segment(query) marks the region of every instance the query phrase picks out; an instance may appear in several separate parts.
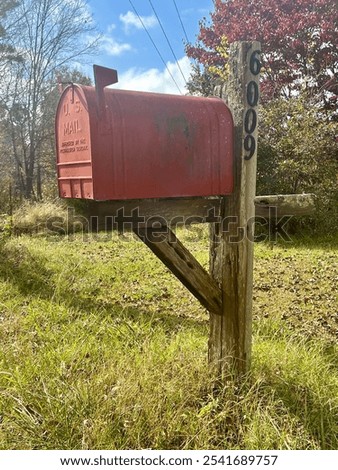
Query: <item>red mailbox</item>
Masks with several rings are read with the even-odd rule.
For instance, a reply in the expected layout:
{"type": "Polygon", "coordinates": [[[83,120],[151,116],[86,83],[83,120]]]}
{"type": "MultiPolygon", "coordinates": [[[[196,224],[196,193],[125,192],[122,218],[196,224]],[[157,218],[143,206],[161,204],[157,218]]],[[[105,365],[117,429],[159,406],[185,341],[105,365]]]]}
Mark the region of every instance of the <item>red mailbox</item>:
{"type": "Polygon", "coordinates": [[[115,73],[107,68],[96,67],[96,88],[72,84],[65,88],[60,99],[56,116],[56,138],[59,197],[101,200],[116,200],[226,195],[233,191],[233,140],[234,128],[231,112],[221,99],[170,95],[103,88],[117,80],[106,78],[115,73]]]}

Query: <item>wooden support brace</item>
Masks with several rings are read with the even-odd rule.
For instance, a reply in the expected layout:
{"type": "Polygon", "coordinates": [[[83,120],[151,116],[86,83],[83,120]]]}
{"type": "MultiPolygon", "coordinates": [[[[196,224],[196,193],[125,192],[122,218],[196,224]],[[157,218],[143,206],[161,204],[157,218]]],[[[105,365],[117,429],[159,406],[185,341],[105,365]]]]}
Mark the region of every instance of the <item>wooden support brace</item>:
{"type": "Polygon", "coordinates": [[[133,231],[153,252],[201,303],[207,310],[215,315],[219,315],[221,307],[221,291],[217,284],[195,258],[179,240],[174,233],[168,228],[159,229],[143,228],[138,228],[133,231]]]}

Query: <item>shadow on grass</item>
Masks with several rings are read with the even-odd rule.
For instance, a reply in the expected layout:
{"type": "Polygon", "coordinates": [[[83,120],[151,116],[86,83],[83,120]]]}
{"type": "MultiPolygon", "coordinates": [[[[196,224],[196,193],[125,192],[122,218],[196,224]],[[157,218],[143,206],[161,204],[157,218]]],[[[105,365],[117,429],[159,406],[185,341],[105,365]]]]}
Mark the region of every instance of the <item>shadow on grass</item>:
{"type": "Polygon", "coordinates": [[[4,280],[9,281],[16,286],[23,295],[29,295],[33,294],[45,299],[51,297],[54,291],[51,280],[54,273],[46,268],[46,257],[40,256],[36,254],[33,256],[27,248],[23,246],[19,246],[9,250],[4,249],[0,250],[0,275],[4,280]]]}
{"type": "MultiPolygon", "coordinates": [[[[59,303],[78,312],[85,313],[97,313],[102,316],[112,316],[128,320],[137,321],[142,317],[143,320],[154,318],[154,314],[148,311],[147,308],[136,306],[127,306],[118,301],[112,301],[96,298],[94,293],[89,292],[86,294],[80,292],[76,295],[72,289],[72,285],[67,281],[62,285],[62,289],[56,288],[55,281],[56,272],[47,267],[47,256],[42,255],[35,252],[34,255],[23,245],[7,251],[0,251],[0,278],[1,278],[14,284],[23,296],[34,296],[44,300],[59,303]]],[[[178,329],[183,322],[185,326],[194,327],[198,327],[207,323],[207,320],[195,319],[183,315],[158,312],[156,315],[156,322],[165,324],[167,329],[174,330],[178,329]]]]}
{"type": "MultiPolygon", "coordinates": [[[[121,304],[98,299],[93,295],[74,295],[71,284],[62,284],[62,292],[58,293],[57,300],[55,300],[55,272],[47,267],[47,255],[34,253],[34,257],[24,245],[7,251],[0,252],[0,277],[13,283],[22,295],[33,296],[49,301],[59,302],[81,314],[94,312],[101,316],[113,316],[123,321],[152,322],[156,315],[156,323],[167,331],[173,333],[182,327],[194,329],[204,329],[207,322],[165,313],[152,314],[143,307],[125,307],[121,304]]],[[[283,403],[284,408],[298,421],[300,426],[318,445],[322,449],[336,449],[338,432],[334,424],[335,420],[333,415],[335,411],[332,407],[332,402],[323,400],[321,395],[316,393],[316,389],[301,384],[295,379],[273,379],[276,375],[275,371],[271,370],[267,372],[267,380],[258,393],[261,403],[268,399],[270,394],[273,394],[276,405],[275,414],[278,407],[278,402],[283,403]]],[[[237,411],[241,404],[242,397],[233,397],[237,411]]],[[[329,356],[325,358],[327,363],[334,361],[329,356]]],[[[138,337],[139,331],[134,331],[134,337],[138,337]]],[[[133,341],[133,335],[129,335],[129,340],[133,341]]]]}

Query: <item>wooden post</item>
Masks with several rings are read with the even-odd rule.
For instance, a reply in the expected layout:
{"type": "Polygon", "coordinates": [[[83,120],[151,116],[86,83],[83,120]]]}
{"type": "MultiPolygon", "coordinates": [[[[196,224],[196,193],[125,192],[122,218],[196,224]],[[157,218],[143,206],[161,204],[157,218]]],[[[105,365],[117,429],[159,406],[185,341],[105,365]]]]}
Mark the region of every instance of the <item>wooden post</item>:
{"type": "Polygon", "coordinates": [[[234,163],[235,167],[235,190],[233,194],[222,198],[221,205],[221,213],[222,223],[211,224],[210,255],[210,273],[222,290],[222,300],[221,315],[210,314],[209,362],[214,366],[217,373],[222,379],[239,376],[247,371],[250,363],[251,349],[253,258],[254,217],[255,213],[254,201],[256,186],[257,139],[257,108],[259,92],[259,80],[260,64],[259,60],[260,44],[255,42],[239,42],[231,44],[229,60],[229,81],[214,93],[226,101],[233,114],[235,129],[234,163]]]}

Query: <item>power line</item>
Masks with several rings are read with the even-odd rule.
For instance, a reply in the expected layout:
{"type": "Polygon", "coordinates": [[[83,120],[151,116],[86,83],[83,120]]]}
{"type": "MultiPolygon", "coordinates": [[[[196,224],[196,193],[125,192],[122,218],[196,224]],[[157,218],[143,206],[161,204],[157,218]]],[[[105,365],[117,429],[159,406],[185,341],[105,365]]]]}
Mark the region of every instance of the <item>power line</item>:
{"type": "Polygon", "coordinates": [[[178,90],[181,95],[183,94],[175,79],[169,69],[168,66],[163,58],[163,57],[150,34],[141,17],[137,11],[132,1],[133,0],[129,0],[129,2],[134,11],[142,25],[149,38],[157,52],[163,63],[166,69],[176,86],[178,90]]]}
{"type": "Polygon", "coordinates": [[[187,33],[185,28],[180,14],[175,0],[173,0],[174,5],[180,22],[187,42],[188,43],[190,42],[188,38],[187,33]]]}
{"type": "Polygon", "coordinates": [[[165,31],[162,23],[155,9],[151,0],[148,0],[155,15],[163,33],[166,39],[168,45],[171,51],[181,74],[185,83],[187,83],[187,81],[185,77],[183,72],[176,55],[172,47],[168,37],[165,31]]]}

